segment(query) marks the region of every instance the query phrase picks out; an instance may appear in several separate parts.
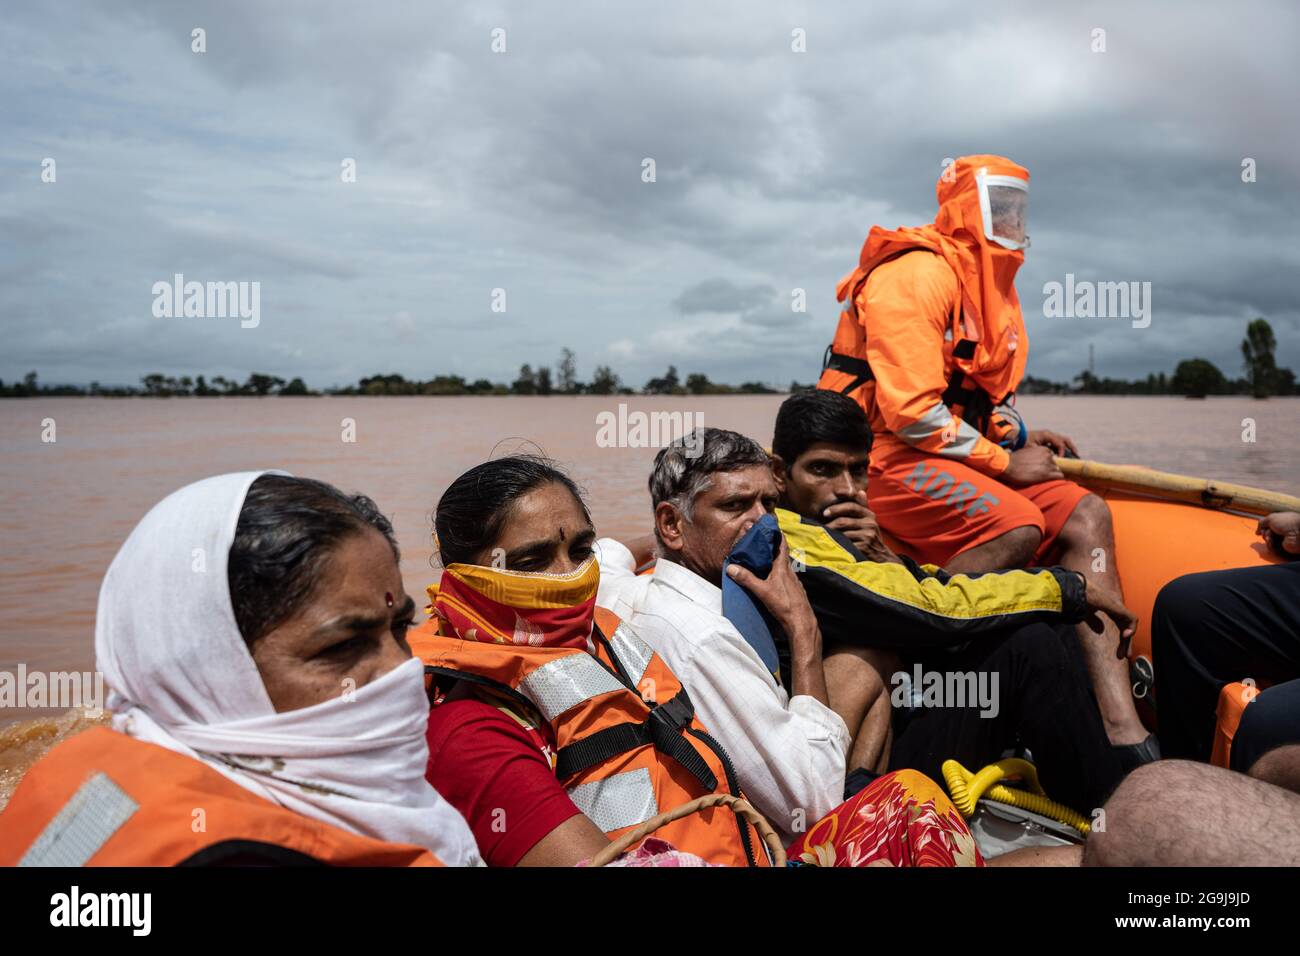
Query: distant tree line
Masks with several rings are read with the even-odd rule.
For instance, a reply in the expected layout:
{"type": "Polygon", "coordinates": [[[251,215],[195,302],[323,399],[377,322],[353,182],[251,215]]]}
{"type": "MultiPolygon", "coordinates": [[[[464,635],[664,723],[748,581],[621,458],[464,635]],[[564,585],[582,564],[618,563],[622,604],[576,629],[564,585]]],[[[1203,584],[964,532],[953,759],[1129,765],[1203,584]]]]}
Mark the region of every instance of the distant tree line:
{"type": "MultiPolygon", "coordinates": [[[[555,368],[522,364],[515,380],[508,384],[481,378],[471,382],[458,375],[437,375],[425,382],[393,373],[362,378],[357,384],[314,391],[300,378],[286,379],[263,373],[251,373],[243,384],[217,375],[209,383],[203,375],[175,377],[155,373],[142,377],[140,386],[40,385],[33,370],[22,381],[7,385],[0,380],[0,397],[53,396],[162,397],[362,395],[412,395],[439,396],[466,395],[688,395],[777,394],[782,390],[754,380],[734,385],[712,382],[705,373],[688,373],[683,381],[672,364],[663,376],[651,378],[639,391],[626,385],[608,365],[596,366],[589,382],[580,381],[576,374],[576,354],[565,347],[555,368]]],[[[1100,378],[1086,369],[1067,384],[1026,375],[1018,390],[1021,394],[1105,394],[1180,395],[1195,398],[1217,395],[1287,396],[1300,394],[1294,371],[1275,364],[1276,337],[1266,319],[1259,318],[1249,323],[1241,348],[1245,377],[1230,379],[1208,359],[1193,358],[1180,361],[1171,377],[1160,371],[1136,380],[1100,378]]],[[[792,381],[788,389],[792,394],[815,386],[792,381]]]]}
{"type": "MultiPolygon", "coordinates": [[[[171,397],[365,395],[451,396],[456,395],[638,395],[607,365],[596,366],[590,381],[579,381],[576,372],[576,354],[565,347],[555,368],[522,364],[517,377],[509,385],[482,378],[471,381],[459,375],[437,375],[428,380],[410,379],[396,373],[368,376],[351,385],[312,391],[300,377],[290,380],[263,373],[251,373],[243,384],[218,375],[209,382],[203,375],[175,377],[154,373],[142,377],[140,386],[103,386],[95,381],[88,386],[39,384],[36,371],[28,373],[21,382],[7,385],[0,380],[0,397],[52,396],[171,397]]],[[[661,377],[652,378],[638,394],[654,395],[749,394],[778,394],[781,390],[760,382],[746,382],[736,386],[713,382],[703,373],[690,373],[683,384],[674,365],[661,377]]],[[[790,392],[814,387],[792,382],[790,392]]]]}
{"type": "Polygon", "coordinates": [[[1277,366],[1274,354],[1276,342],[1271,326],[1264,318],[1257,318],[1248,324],[1246,337],[1241,344],[1245,376],[1232,379],[1206,358],[1193,358],[1180,361],[1171,377],[1162,372],[1148,374],[1145,379],[1130,380],[1098,377],[1088,370],[1081,371],[1069,384],[1026,376],[1018,390],[1020,394],[1107,394],[1180,395],[1192,398],[1202,398],[1212,395],[1249,395],[1262,399],[1273,395],[1288,396],[1300,394],[1295,373],[1289,368],[1277,366]]]}
{"type": "Polygon", "coordinates": [[[154,373],[141,378],[141,387],[127,386],[105,386],[93,381],[89,386],[65,385],[43,385],[39,383],[37,373],[32,370],[19,382],[8,385],[0,380],[0,397],[56,396],[149,397],[305,395],[320,394],[309,390],[301,378],[289,380],[261,373],[251,373],[243,384],[216,375],[209,383],[203,375],[174,377],[154,373]]]}

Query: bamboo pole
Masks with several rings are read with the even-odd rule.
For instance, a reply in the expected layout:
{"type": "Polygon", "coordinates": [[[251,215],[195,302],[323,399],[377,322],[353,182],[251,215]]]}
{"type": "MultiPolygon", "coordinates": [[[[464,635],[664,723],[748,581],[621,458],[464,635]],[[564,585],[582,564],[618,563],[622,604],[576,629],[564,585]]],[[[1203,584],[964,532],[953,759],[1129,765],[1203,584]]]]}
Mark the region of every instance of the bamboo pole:
{"type": "Polygon", "coordinates": [[[1262,515],[1280,511],[1300,512],[1300,498],[1290,495],[1247,486],[1156,471],[1136,466],[1116,465],[1086,460],[1057,457],[1056,463],[1067,477],[1089,487],[1134,492],[1164,499],[1187,502],[1210,508],[1262,515]]]}

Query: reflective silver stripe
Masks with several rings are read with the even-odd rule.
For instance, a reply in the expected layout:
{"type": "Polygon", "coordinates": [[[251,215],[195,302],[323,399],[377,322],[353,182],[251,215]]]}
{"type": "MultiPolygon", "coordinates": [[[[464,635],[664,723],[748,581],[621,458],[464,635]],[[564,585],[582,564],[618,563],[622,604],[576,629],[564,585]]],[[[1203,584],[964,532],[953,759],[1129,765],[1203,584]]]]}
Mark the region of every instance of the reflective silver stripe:
{"type": "Polygon", "coordinates": [[[626,624],[620,623],[610,639],[610,643],[618,659],[624,666],[634,686],[640,690],[640,684],[653,654],[652,648],[639,638],[626,624]]]}
{"type": "Polygon", "coordinates": [[[21,867],[51,866],[56,867],[81,867],[87,863],[138,809],[138,804],[103,772],[96,774],[80,787],[31,845],[17,864],[21,867]]]}
{"type": "Polygon", "coordinates": [[[962,458],[968,457],[974,450],[980,437],[979,433],[970,425],[963,420],[958,420],[959,422],[955,439],[939,449],[938,454],[943,457],[962,458]]]}
{"type": "Polygon", "coordinates": [[[582,784],[569,788],[567,792],[574,804],[603,832],[608,833],[644,822],[660,812],[648,768],[642,768],[612,776],[603,780],[582,784]]]}
{"type": "MultiPolygon", "coordinates": [[[[910,443],[915,444],[949,428],[954,419],[952,412],[945,404],[939,403],[928,411],[917,421],[900,429],[897,435],[910,443]]],[[[974,449],[980,436],[969,424],[962,420],[956,419],[958,425],[953,439],[936,451],[942,457],[963,458],[969,456],[974,449]]]]}
{"type": "Polygon", "coordinates": [[[622,684],[593,658],[585,653],[578,652],[553,660],[534,671],[518,685],[520,692],[535,704],[548,722],[587,700],[614,690],[625,689],[622,684]]]}
{"type": "Polygon", "coordinates": [[[942,432],[949,424],[953,416],[951,411],[944,403],[940,403],[930,409],[917,421],[900,429],[898,435],[905,440],[913,443],[927,438],[936,433],[942,432]]]}

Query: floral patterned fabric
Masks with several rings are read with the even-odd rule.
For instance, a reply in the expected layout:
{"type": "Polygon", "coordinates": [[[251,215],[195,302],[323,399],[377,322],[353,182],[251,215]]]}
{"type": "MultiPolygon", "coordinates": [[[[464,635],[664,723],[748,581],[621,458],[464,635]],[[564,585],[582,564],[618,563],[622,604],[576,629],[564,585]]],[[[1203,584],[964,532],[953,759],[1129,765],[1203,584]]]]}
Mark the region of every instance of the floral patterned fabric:
{"type": "Polygon", "coordinates": [[[787,850],[791,863],[829,867],[908,866],[985,866],[965,821],[940,787],[923,774],[910,770],[900,770],[884,775],[817,822],[787,850]]]}
{"type": "MultiPolygon", "coordinates": [[[[674,848],[670,843],[652,836],[647,838],[638,846],[607,865],[611,867],[640,868],[648,867],[657,868],[697,868],[718,866],[709,863],[697,856],[674,848]]],[[[583,861],[577,865],[582,867],[587,865],[589,861],[583,861]]]]}

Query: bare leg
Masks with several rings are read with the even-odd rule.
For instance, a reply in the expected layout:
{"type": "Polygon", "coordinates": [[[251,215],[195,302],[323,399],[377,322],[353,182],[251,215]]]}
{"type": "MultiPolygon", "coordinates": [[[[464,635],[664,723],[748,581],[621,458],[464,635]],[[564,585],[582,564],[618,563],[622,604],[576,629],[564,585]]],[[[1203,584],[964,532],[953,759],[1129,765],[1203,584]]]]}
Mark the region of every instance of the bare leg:
{"type": "Polygon", "coordinates": [[[1105,805],[1104,830],[1094,829],[1085,845],[1084,866],[1300,866],[1300,796],[1252,777],[1209,765],[1177,760],[1162,760],[1139,767],[1124,780],[1105,805]]]}
{"type": "Polygon", "coordinates": [[[1251,777],[1300,794],[1300,744],[1276,747],[1257,759],[1248,772],[1251,777]]]}
{"type": "Polygon", "coordinates": [[[986,861],[988,867],[1077,867],[1082,865],[1083,855],[1083,847],[1078,845],[1048,847],[1040,846],[1028,847],[1006,853],[986,861]]]}
{"type": "Polygon", "coordinates": [[[875,769],[885,751],[892,713],[884,675],[893,673],[899,666],[897,655],[890,651],[839,644],[832,647],[823,661],[829,705],[845,722],[853,738],[847,767],[850,771],[858,767],[875,769]]]}
{"type": "MultiPolygon", "coordinates": [[[[1127,658],[1118,656],[1119,634],[1113,622],[1102,616],[1103,632],[1095,634],[1086,622],[1078,624],[1077,629],[1091,680],[1109,740],[1116,745],[1141,743],[1149,734],[1138,716],[1129,684],[1127,658]]],[[[1059,534],[1061,553],[1059,563],[1065,567],[1080,572],[1117,594],[1122,594],[1121,585],[1115,566],[1115,545],[1110,513],[1103,499],[1091,494],[1081,500],[1059,534]],[[1094,557],[1096,548],[1101,552],[1094,557]]]]}
{"type": "Polygon", "coordinates": [[[869,710],[855,739],[848,763],[849,768],[864,767],[880,775],[888,771],[888,761],[893,738],[892,727],[893,708],[888,691],[881,693],[869,710]]]}
{"type": "Polygon", "coordinates": [[[1022,526],[1006,532],[993,540],[961,552],[944,564],[944,569],[952,573],[973,573],[1025,567],[1031,562],[1041,541],[1041,535],[1037,528],[1032,526],[1022,526]]]}

